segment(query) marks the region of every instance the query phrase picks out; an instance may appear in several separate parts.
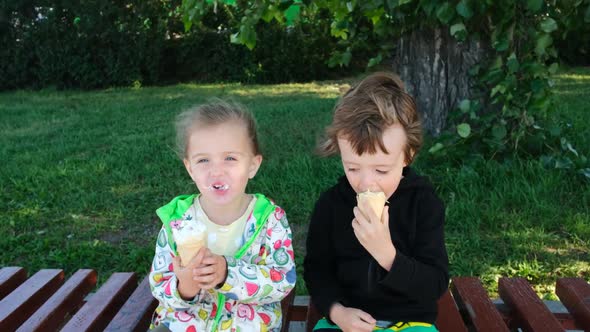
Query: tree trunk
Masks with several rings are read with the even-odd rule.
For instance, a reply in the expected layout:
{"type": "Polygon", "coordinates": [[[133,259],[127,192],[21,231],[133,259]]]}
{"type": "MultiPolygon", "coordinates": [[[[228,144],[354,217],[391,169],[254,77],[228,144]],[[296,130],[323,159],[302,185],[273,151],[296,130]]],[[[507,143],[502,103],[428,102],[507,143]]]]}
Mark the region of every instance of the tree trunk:
{"type": "Polygon", "coordinates": [[[394,63],[394,70],[406,84],[406,89],[416,100],[425,130],[434,136],[438,136],[445,127],[447,115],[461,100],[469,98],[471,90],[475,82],[468,72],[471,67],[483,61],[490,52],[490,48],[475,40],[460,42],[450,35],[448,27],[439,27],[413,31],[399,40],[395,54],[394,63]]]}

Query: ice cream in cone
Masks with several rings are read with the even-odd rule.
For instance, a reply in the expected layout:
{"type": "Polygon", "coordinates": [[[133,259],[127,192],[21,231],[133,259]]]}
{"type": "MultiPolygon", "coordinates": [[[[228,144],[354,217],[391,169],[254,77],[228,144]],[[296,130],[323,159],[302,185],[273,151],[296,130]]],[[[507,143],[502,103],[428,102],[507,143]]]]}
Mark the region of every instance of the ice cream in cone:
{"type": "Polygon", "coordinates": [[[380,221],[382,215],[386,200],[385,194],[382,192],[371,192],[369,189],[365,192],[359,193],[357,196],[357,204],[359,208],[364,215],[368,217],[368,211],[363,211],[365,208],[365,206],[369,206],[375,213],[380,221]],[[366,201],[368,204],[364,205],[366,201]]]}
{"type": "Polygon", "coordinates": [[[182,231],[175,232],[174,236],[176,241],[177,249],[182,265],[186,266],[194,256],[198,253],[199,249],[207,246],[207,237],[206,226],[202,224],[198,224],[197,227],[188,226],[183,228],[182,231]]]}

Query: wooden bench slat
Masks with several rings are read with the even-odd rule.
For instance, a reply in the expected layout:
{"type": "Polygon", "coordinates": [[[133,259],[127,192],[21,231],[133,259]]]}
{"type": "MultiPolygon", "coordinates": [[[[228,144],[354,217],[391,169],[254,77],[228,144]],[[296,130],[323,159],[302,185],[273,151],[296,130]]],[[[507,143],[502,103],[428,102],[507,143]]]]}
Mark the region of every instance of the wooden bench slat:
{"type": "Polygon", "coordinates": [[[495,306],[488,297],[488,294],[477,277],[456,277],[452,279],[451,290],[456,303],[462,308],[466,310],[476,330],[480,332],[494,332],[503,331],[508,332],[509,330],[495,306]]]}
{"type": "Polygon", "coordinates": [[[44,303],[51,295],[64,281],[64,274],[62,270],[56,269],[40,270],[3,299],[0,302],[0,331],[13,331],[44,303]]]}
{"type": "Polygon", "coordinates": [[[17,286],[21,284],[26,280],[27,276],[26,270],[21,267],[5,267],[0,270],[0,301],[7,295],[14,290],[17,286]]]}
{"type": "Polygon", "coordinates": [[[77,310],[82,305],[84,298],[94,287],[97,281],[97,273],[93,270],[86,269],[78,271],[68,279],[66,283],[43,304],[17,331],[27,332],[32,331],[55,331],[63,324],[65,316],[77,310]]]}
{"type": "Polygon", "coordinates": [[[282,325],[281,332],[288,332],[289,328],[290,317],[290,310],[293,305],[293,304],[295,297],[295,293],[296,293],[295,289],[292,289],[288,295],[281,301],[282,319],[282,325]]]}
{"type": "Polygon", "coordinates": [[[151,317],[158,303],[151,293],[149,282],[149,275],[144,278],[142,282],[133,293],[118,312],[105,330],[110,332],[119,331],[146,331],[149,327],[151,317]]]}
{"type": "Polygon", "coordinates": [[[539,298],[525,278],[508,278],[504,277],[499,280],[498,292],[500,296],[505,303],[515,310],[520,323],[529,331],[545,331],[549,332],[556,331],[564,331],[564,329],[556,318],[539,298]]]}
{"type": "Polygon", "coordinates": [[[306,331],[308,332],[312,332],[314,327],[317,323],[322,317],[322,316],[313,303],[312,299],[310,297],[309,305],[306,318],[306,331]]]}
{"type": "Polygon", "coordinates": [[[556,293],[564,305],[580,326],[586,331],[590,331],[590,285],[583,278],[559,278],[556,283],[556,293]]]}
{"type": "Polygon", "coordinates": [[[106,282],[87,302],[68,322],[61,331],[66,332],[94,331],[103,330],[135,288],[137,284],[135,273],[114,273],[106,282]]]}
{"type": "Polygon", "coordinates": [[[435,324],[437,328],[440,332],[467,332],[467,328],[464,323],[460,313],[452,296],[449,290],[438,300],[438,314],[437,319],[435,324]]]}

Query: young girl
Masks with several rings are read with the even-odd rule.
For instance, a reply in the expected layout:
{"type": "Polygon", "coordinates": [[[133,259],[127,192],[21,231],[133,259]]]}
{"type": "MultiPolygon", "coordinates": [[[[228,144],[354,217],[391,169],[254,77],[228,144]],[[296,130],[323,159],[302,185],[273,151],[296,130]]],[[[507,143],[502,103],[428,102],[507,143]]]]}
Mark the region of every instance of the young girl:
{"type": "Polygon", "coordinates": [[[296,277],[291,231],[284,210],[262,195],[245,193],[247,181],[255,176],[262,162],[254,121],[251,115],[238,106],[220,101],[198,107],[180,114],[177,120],[177,142],[186,169],[201,194],[179,196],[156,211],[163,224],[158,237],[150,278],[152,293],[159,302],[152,325],[157,330],[190,331],[279,331],[282,321],[280,302],[294,288],[296,277]],[[178,241],[205,230],[207,245],[201,248],[195,256],[180,259],[178,253],[178,241]]]}
{"type": "Polygon", "coordinates": [[[413,98],[404,91],[402,82],[395,76],[385,73],[377,73],[368,77],[345,94],[336,106],[333,121],[326,131],[327,137],[319,147],[323,155],[340,154],[345,174],[334,186],[322,194],[317,202],[310,221],[304,265],[304,278],[313,303],[326,318],[319,321],[314,331],[366,331],[381,330],[410,332],[425,331],[436,331],[434,324],[437,313],[437,299],[446,291],[448,284],[448,260],[444,240],[444,207],[430,183],[409,167],[421,144],[421,127],[413,98]],[[365,202],[357,203],[357,195],[368,191],[380,194],[383,198],[379,211],[373,211],[365,202]],[[389,206],[382,207],[386,197],[389,206]]]}

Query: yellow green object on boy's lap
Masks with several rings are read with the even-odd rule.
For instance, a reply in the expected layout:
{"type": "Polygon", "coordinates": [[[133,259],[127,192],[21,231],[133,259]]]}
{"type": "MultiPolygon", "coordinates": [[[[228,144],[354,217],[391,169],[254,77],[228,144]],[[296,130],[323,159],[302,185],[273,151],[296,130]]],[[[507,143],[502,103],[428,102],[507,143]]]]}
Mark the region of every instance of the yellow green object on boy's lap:
{"type": "MultiPolygon", "coordinates": [[[[393,324],[380,324],[379,320],[377,323],[378,326],[374,328],[373,331],[392,331],[399,332],[397,331],[410,332],[439,332],[434,325],[428,323],[416,322],[400,322],[393,324]],[[380,326],[378,325],[384,325],[388,327],[380,326]]],[[[330,323],[325,317],[318,321],[318,322],[314,328],[314,331],[323,331],[323,329],[330,329],[341,330],[338,326],[330,323]]]]}

